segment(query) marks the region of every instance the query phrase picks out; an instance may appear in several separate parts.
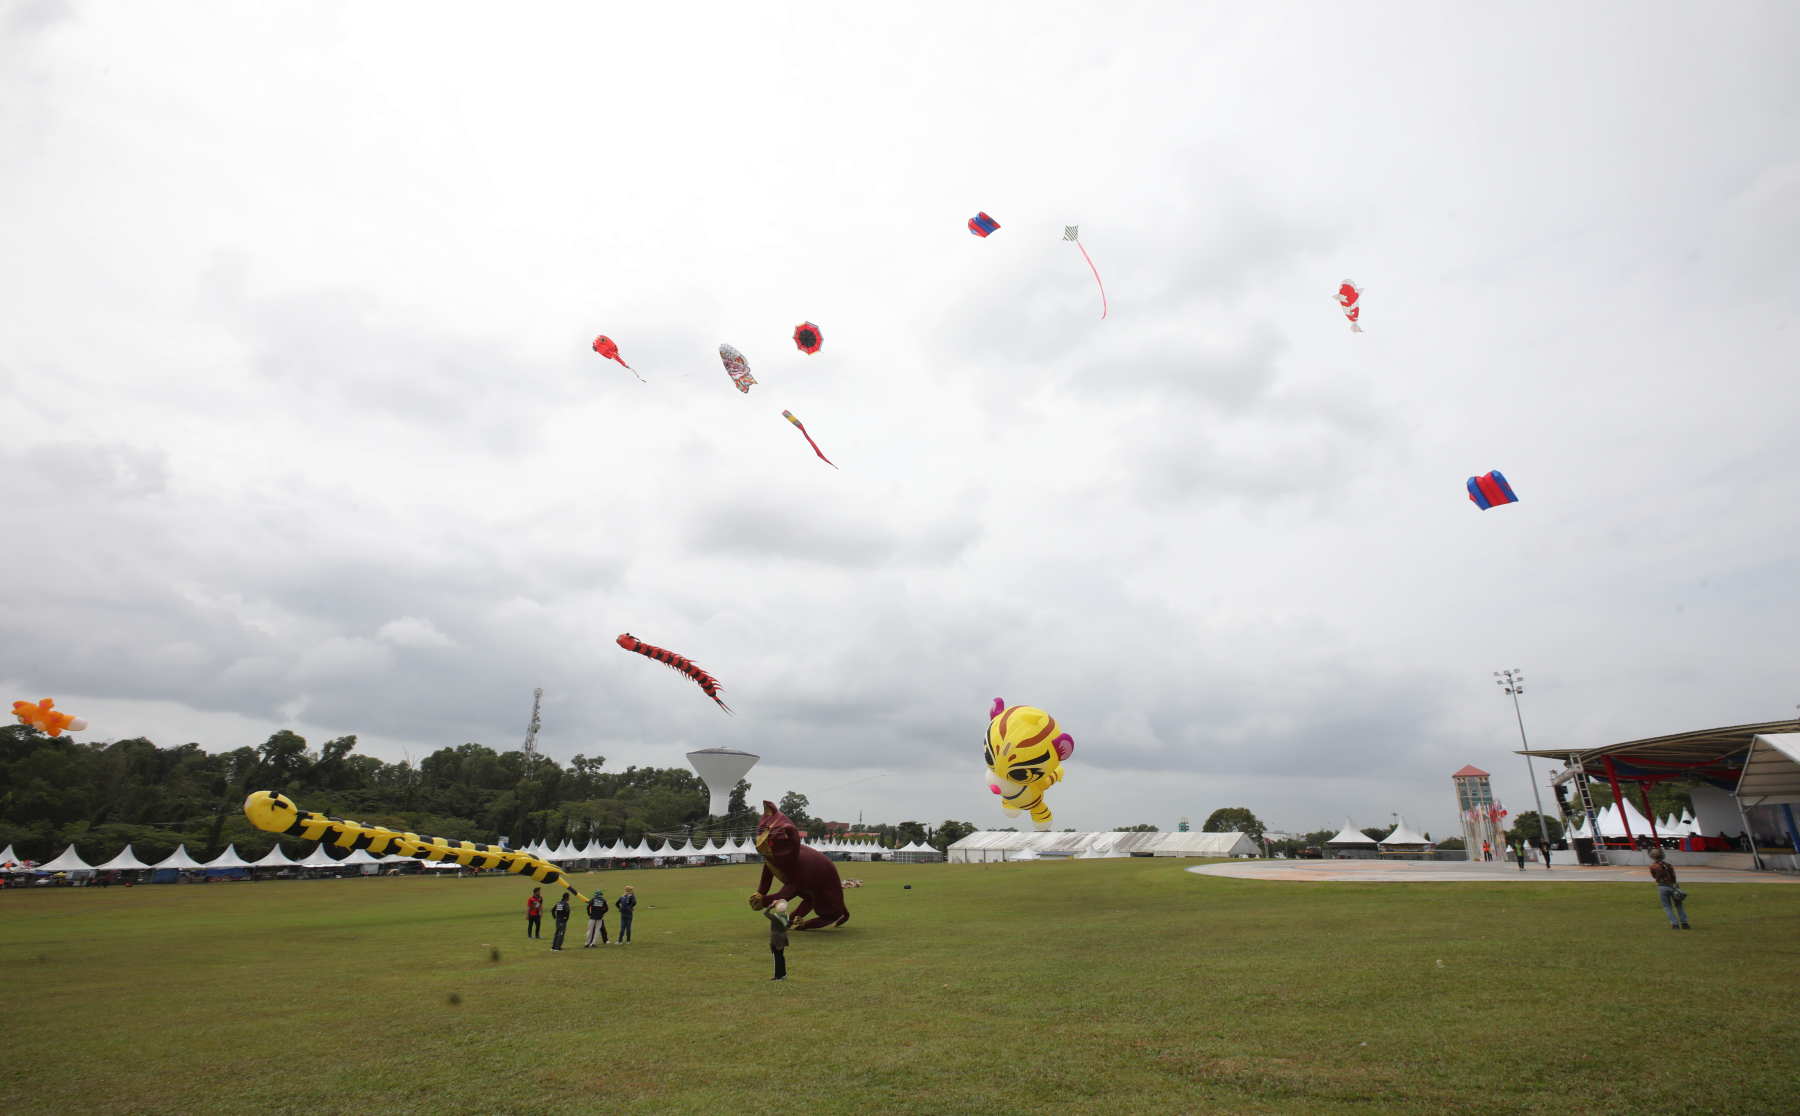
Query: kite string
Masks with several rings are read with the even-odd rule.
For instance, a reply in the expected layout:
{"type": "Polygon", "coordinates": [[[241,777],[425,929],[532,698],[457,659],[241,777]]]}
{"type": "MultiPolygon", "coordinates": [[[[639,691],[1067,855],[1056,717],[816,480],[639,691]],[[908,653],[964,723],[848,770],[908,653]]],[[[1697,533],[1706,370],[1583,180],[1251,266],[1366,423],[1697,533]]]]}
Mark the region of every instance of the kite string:
{"type": "Polygon", "coordinates": [[[1103,283],[1098,275],[1097,269],[1093,264],[1091,258],[1085,251],[1085,247],[1077,241],[1078,248],[1082,251],[1084,257],[1089,263],[1101,292],[1103,300],[1103,311],[1102,318],[1105,319],[1107,315],[1107,301],[1103,283]]]}

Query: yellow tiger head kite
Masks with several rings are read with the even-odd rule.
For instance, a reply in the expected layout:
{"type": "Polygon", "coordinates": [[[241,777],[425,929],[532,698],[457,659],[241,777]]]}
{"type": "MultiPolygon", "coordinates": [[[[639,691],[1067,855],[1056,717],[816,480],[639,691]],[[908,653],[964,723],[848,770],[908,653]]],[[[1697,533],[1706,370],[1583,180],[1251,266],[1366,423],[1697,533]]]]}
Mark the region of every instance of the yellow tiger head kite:
{"type": "Polygon", "coordinates": [[[283,794],[258,791],[247,796],[244,808],[247,819],[259,829],[318,842],[329,841],[340,848],[369,850],[373,855],[396,854],[404,858],[451,862],[478,868],[501,868],[512,873],[525,875],[537,882],[564,887],[585,903],[586,899],[558,866],[521,852],[492,845],[482,845],[356,823],[300,809],[283,794]]]}
{"type": "Polygon", "coordinates": [[[1043,800],[1043,791],[1063,778],[1062,762],[1074,752],[1074,742],[1069,734],[1059,732],[1056,720],[1043,710],[1026,706],[1006,706],[1002,698],[994,700],[985,741],[985,757],[989,772],[989,790],[1001,797],[1003,812],[1010,818],[1029,810],[1037,830],[1050,830],[1053,814],[1043,800]]]}

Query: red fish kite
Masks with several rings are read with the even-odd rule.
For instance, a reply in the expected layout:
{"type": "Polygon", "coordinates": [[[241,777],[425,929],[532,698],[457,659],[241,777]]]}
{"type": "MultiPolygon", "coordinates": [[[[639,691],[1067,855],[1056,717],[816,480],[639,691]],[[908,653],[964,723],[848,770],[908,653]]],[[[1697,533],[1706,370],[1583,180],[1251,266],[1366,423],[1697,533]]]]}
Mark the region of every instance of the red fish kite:
{"type": "Polygon", "coordinates": [[[1105,319],[1107,315],[1107,302],[1103,284],[1098,276],[1097,269],[1081,244],[1078,239],[1078,226],[1065,226],[1065,240],[1075,242],[1089,264],[1099,286],[1103,301],[1103,309],[1102,318],[1105,319]]]}
{"type": "Polygon", "coordinates": [[[795,343],[799,350],[810,355],[819,352],[823,344],[822,331],[813,323],[807,321],[796,327],[793,337],[795,343]]]}
{"type": "Polygon", "coordinates": [[[693,679],[712,700],[728,713],[732,712],[718,696],[721,687],[717,680],[688,659],[661,648],[640,642],[628,632],[617,637],[617,643],[623,648],[663,663],[693,679]]]}
{"type": "Polygon", "coordinates": [[[594,341],[592,345],[593,350],[604,358],[611,359],[632,370],[634,375],[642,381],[642,377],[620,358],[618,347],[611,339],[604,335],[599,335],[594,341]]]}
{"type": "Polygon", "coordinates": [[[1358,333],[1363,332],[1358,324],[1360,312],[1360,296],[1362,292],[1351,280],[1345,279],[1334,297],[1343,309],[1345,316],[1349,319],[1351,331],[1358,333]]]}
{"type": "Polygon", "coordinates": [[[817,456],[835,469],[835,464],[830,462],[825,456],[807,432],[804,426],[791,412],[784,410],[782,415],[799,430],[814,450],[817,456]]]}
{"type": "Polygon", "coordinates": [[[748,393],[751,386],[758,383],[751,374],[747,360],[742,353],[729,344],[720,344],[719,350],[725,369],[733,382],[741,392],[748,393]]]}
{"type": "Polygon", "coordinates": [[[35,705],[25,701],[15,701],[12,712],[21,724],[30,725],[54,738],[64,731],[80,731],[89,727],[84,719],[54,710],[54,700],[45,698],[35,705]]]}

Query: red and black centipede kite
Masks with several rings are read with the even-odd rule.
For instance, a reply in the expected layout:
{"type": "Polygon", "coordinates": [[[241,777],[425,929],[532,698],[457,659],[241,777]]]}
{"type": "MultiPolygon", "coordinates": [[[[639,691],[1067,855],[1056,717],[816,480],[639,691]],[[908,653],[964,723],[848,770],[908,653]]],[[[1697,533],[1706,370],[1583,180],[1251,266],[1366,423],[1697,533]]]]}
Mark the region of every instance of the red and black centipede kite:
{"type": "Polygon", "coordinates": [[[665,649],[641,642],[628,632],[617,637],[617,644],[626,650],[632,651],[664,664],[692,678],[709,697],[729,714],[733,713],[718,696],[721,687],[718,681],[690,660],[665,649]]]}

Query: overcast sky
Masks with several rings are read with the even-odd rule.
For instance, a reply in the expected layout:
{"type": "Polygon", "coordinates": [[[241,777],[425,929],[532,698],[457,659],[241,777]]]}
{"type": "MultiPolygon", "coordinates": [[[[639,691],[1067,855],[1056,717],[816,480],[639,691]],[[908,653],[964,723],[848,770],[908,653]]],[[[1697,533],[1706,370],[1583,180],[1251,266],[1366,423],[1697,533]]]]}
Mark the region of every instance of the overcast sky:
{"type": "Polygon", "coordinates": [[[1008,825],[985,786],[979,741],[992,698],[1046,707],[1076,739],[1065,782],[1047,795],[1059,828],[1174,823],[1242,804],[1276,827],[1389,823],[1454,832],[1450,772],[1475,762],[1514,812],[1532,807],[1516,722],[1491,672],[1523,667],[1532,744],[1575,747],[1794,715],[1800,533],[1800,8],[1782,4],[697,5],[249,4],[62,4],[0,3],[0,500],[11,526],[0,564],[0,677],[12,699],[52,696],[104,738],[232,749],[291,726],[315,742],[349,732],[390,760],[468,741],[517,748],[540,685],[546,753],[671,766],[695,746],[755,751],[755,797],[801,790],[826,817],[1008,825]],[[689,656],[722,681],[729,718],[685,678],[614,645],[621,631],[689,656]],[[1522,502],[1478,512],[1463,482],[1498,467],[1522,502]],[[1330,297],[1345,277],[1365,288],[1360,336],[1330,297]],[[716,349],[742,349],[760,383],[734,391],[716,349]],[[1098,287],[1063,226],[1078,225],[1110,298],[1102,321],[1098,287]],[[825,350],[809,358],[789,338],[802,319],[821,325],[825,350]],[[588,349],[605,332],[647,383],[588,349]],[[817,459],[781,411],[801,418],[838,470],[817,459]],[[1002,225],[984,241],[965,229],[978,209],[1002,225]]]}

